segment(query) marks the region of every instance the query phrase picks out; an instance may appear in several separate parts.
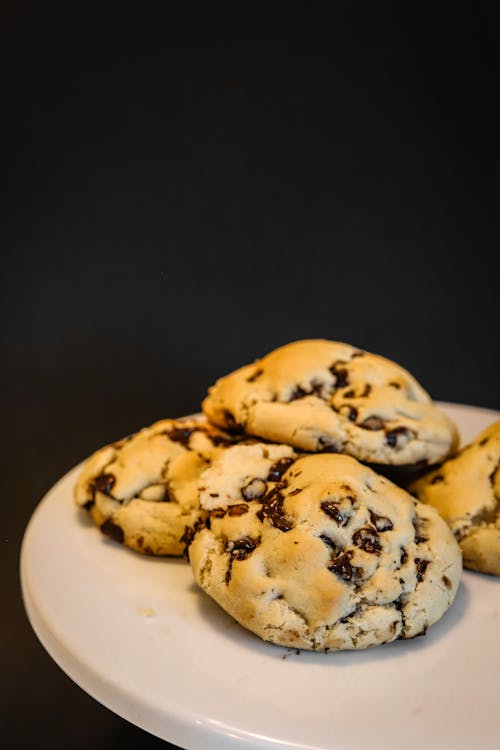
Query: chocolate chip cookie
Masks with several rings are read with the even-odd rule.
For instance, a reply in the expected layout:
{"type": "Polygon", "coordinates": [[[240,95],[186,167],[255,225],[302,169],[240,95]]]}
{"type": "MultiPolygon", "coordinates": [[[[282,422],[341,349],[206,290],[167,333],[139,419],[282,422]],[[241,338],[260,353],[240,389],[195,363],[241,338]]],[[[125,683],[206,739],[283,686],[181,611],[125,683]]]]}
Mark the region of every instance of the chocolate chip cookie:
{"type": "Polygon", "coordinates": [[[186,526],[192,526],[200,517],[197,496],[197,483],[201,473],[219,451],[235,441],[201,417],[176,420],[161,420],[129,437],[100,449],[86,461],[77,480],[74,493],[77,504],[89,510],[95,522],[105,534],[139,552],[154,555],[183,555],[184,543],[180,541],[186,526]]]}
{"type": "Polygon", "coordinates": [[[500,576],[500,420],[488,427],[473,441],[436,469],[425,475],[410,486],[410,490],[422,501],[435,507],[453,530],[462,550],[464,567],[481,572],[500,576]]]}
{"type": "Polygon", "coordinates": [[[457,447],[458,435],[455,425],[435,404],[411,374],[395,363],[383,357],[360,350],[348,344],[323,340],[303,340],[283,346],[257,361],[221,378],[210,388],[202,406],[204,413],[211,422],[233,433],[244,432],[267,440],[289,444],[306,451],[346,453],[364,462],[377,464],[380,470],[384,467],[424,467],[440,462],[457,447]]]}
{"type": "Polygon", "coordinates": [[[227,448],[200,477],[200,503],[209,518],[186,535],[190,563],[198,585],[243,626],[265,640],[283,646],[310,649],[359,649],[420,635],[443,615],[455,597],[461,574],[461,552],[448,526],[433,508],[419,503],[402,489],[348,455],[320,454],[297,456],[291,447],[258,443],[227,448]]]}

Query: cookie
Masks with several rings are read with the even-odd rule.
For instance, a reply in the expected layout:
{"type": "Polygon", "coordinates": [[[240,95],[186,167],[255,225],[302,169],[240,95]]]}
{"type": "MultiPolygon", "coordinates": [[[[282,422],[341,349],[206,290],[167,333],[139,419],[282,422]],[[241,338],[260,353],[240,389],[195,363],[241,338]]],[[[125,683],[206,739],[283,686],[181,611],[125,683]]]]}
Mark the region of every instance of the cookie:
{"type": "Polygon", "coordinates": [[[473,441],[437,468],[422,477],[410,486],[410,490],[423,502],[435,507],[452,529],[462,549],[464,567],[484,573],[500,576],[500,420],[488,427],[473,441]]]}
{"type": "Polygon", "coordinates": [[[221,378],[210,388],[202,406],[203,412],[212,423],[235,433],[239,431],[274,442],[289,444],[306,451],[347,453],[361,461],[378,465],[379,471],[386,467],[403,467],[423,469],[444,459],[457,447],[458,435],[455,425],[435,404],[411,374],[395,363],[381,356],[362,351],[347,344],[322,340],[303,340],[283,346],[257,361],[221,378]]]}
{"type": "Polygon", "coordinates": [[[460,548],[447,525],[433,508],[419,503],[402,489],[353,458],[338,454],[296,455],[290,446],[259,444],[227,448],[200,477],[200,504],[209,515],[207,522],[190,531],[188,555],[196,583],[243,627],[265,640],[286,647],[309,649],[360,649],[420,635],[443,615],[455,597],[461,574],[460,548]]]}
{"type": "Polygon", "coordinates": [[[74,492],[76,503],[90,511],[95,522],[105,534],[139,552],[154,555],[182,555],[184,548],[181,538],[186,527],[196,523],[200,516],[197,498],[197,483],[201,473],[220,450],[234,440],[206,422],[205,418],[187,418],[178,420],[161,420],[129,437],[100,449],[86,461],[77,480],[74,492]]]}

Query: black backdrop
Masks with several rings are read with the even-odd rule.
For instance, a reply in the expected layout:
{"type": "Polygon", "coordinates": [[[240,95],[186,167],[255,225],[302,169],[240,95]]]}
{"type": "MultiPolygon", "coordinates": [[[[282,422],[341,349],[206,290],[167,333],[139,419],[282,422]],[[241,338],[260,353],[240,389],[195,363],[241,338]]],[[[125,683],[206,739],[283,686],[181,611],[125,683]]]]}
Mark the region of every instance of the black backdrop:
{"type": "Polygon", "coordinates": [[[493,4],[471,4],[468,16],[427,13],[357,5],[324,18],[319,11],[276,17],[233,14],[160,18],[148,9],[64,10],[14,2],[2,4],[2,118],[4,169],[1,234],[3,530],[2,534],[1,733],[11,747],[29,747],[40,736],[55,747],[154,747],[161,743],[105,710],[69,681],[44,652],[26,621],[19,594],[17,566],[22,532],[38,501],[55,480],[99,446],[160,418],[195,412],[208,385],[220,375],[288,341],[311,336],[343,340],[390,357],[409,369],[436,399],[500,408],[498,330],[497,205],[495,38],[498,26],[493,4]]]}

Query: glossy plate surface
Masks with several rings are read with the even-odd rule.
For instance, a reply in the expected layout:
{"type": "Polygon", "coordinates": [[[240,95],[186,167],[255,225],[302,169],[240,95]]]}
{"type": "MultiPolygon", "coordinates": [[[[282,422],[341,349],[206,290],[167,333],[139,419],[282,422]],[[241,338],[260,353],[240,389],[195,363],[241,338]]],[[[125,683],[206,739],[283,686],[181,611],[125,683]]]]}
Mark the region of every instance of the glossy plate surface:
{"type": "MultiPolygon", "coordinates": [[[[52,488],[38,506],[26,530],[21,555],[21,580],[26,611],[38,638],[60,667],[89,694],[118,714],[151,733],[190,750],[280,749],[309,750],[469,750],[472,746],[487,750],[499,747],[500,719],[498,704],[500,654],[496,644],[500,625],[500,579],[465,572],[454,605],[424,638],[393,643],[362,652],[309,653],[268,645],[239,626],[193,584],[189,566],[182,560],[143,557],[105,538],[73,503],[72,492],[78,466],[52,488]]],[[[458,425],[465,444],[500,416],[498,412],[461,405],[440,404],[458,425]]]]}

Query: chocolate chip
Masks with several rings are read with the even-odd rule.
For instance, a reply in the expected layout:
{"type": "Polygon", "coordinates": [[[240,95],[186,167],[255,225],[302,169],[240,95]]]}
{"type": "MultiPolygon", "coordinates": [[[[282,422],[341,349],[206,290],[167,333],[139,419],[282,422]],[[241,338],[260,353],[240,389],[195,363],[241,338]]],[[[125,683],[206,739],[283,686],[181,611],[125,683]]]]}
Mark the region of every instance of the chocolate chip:
{"type": "Polygon", "coordinates": [[[260,543],[260,539],[253,539],[249,537],[245,537],[237,540],[228,542],[225,547],[226,552],[230,552],[231,556],[235,559],[242,560],[246,559],[260,543]]]}
{"type": "Polygon", "coordinates": [[[256,381],[263,373],[264,372],[262,368],[258,368],[250,375],[246,378],[246,382],[250,383],[256,381]]]}
{"type": "Polygon", "coordinates": [[[368,526],[359,529],[353,534],[353,543],[368,553],[374,553],[379,554],[381,547],[379,536],[376,530],[368,526]]]}
{"type": "Polygon", "coordinates": [[[227,509],[222,507],[217,507],[219,508],[212,509],[210,512],[211,517],[214,518],[221,518],[225,516],[227,511],[227,509]]]}
{"type": "Polygon", "coordinates": [[[176,427],[178,428],[167,429],[165,432],[166,436],[171,440],[175,442],[179,442],[186,447],[188,447],[190,437],[195,430],[195,427],[176,427]]]}
{"type": "Polygon", "coordinates": [[[283,510],[283,503],[284,499],[279,490],[273,487],[262,500],[263,504],[261,510],[257,512],[257,517],[262,521],[267,518],[274,526],[284,532],[288,531],[292,528],[292,524],[286,517],[283,510]]]}
{"type": "Polygon", "coordinates": [[[344,392],[343,397],[346,399],[354,398],[355,397],[355,393],[354,389],[347,390],[349,391],[344,392]]]}
{"type": "Polygon", "coordinates": [[[359,398],[364,398],[369,396],[371,392],[372,388],[371,384],[366,383],[363,391],[359,396],[359,398]]]}
{"type": "Polygon", "coordinates": [[[332,438],[328,436],[323,435],[318,438],[318,445],[317,450],[321,452],[328,453],[339,453],[340,449],[338,445],[332,438]]]}
{"type": "Polygon", "coordinates": [[[450,579],[445,575],[443,575],[442,578],[443,583],[444,583],[447,588],[451,588],[452,584],[450,579]]]}
{"type": "Polygon", "coordinates": [[[344,526],[348,523],[350,516],[349,514],[340,510],[340,506],[338,502],[331,500],[324,500],[320,506],[322,511],[336,522],[340,526],[344,526]]]}
{"type": "Polygon", "coordinates": [[[415,536],[414,537],[415,544],[419,544],[428,541],[428,538],[422,534],[422,525],[417,518],[413,518],[412,524],[413,522],[415,536]]]}
{"type": "Polygon", "coordinates": [[[295,462],[295,458],[291,457],[285,457],[280,459],[279,459],[273,463],[269,470],[268,477],[268,481],[279,481],[288,468],[295,462]]]}
{"type": "Polygon", "coordinates": [[[369,510],[370,518],[376,529],[380,532],[388,531],[393,529],[393,523],[389,518],[378,515],[373,511],[369,510]]]}
{"type": "Polygon", "coordinates": [[[297,385],[292,392],[288,400],[290,402],[292,401],[301,399],[309,395],[301,386],[297,385]]]}
{"type": "Polygon", "coordinates": [[[415,558],[416,567],[417,575],[417,581],[422,583],[429,561],[420,559],[421,558],[415,558]]]}
{"type": "Polygon", "coordinates": [[[89,500],[85,502],[82,507],[86,510],[89,511],[92,507],[94,505],[94,501],[93,500],[89,500]]]}
{"type": "Polygon", "coordinates": [[[496,483],[496,475],[497,473],[500,469],[500,463],[499,461],[489,476],[489,481],[493,487],[496,483]]]}
{"type": "Polygon", "coordinates": [[[232,413],[228,410],[224,410],[223,414],[226,424],[226,428],[229,432],[237,434],[242,434],[243,430],[242,426],[238,423],[232,413]]]}
{"type": "Polygon", "coordinates": [[[487,436],[486,436],[479,442],[479,446],[483,446],[489,441],[489,437],[487,436]]]}
{"type": "Polygon", "coordinates": [[[405,444],[412,439],[416,438],[416,433],[408,428],[403,426],[399,426],[386,432],[385,440],[386,444],[391,447],[395,448],[399,447],[400,449],[405,444]]]}
{"type": "Polygon", "coordinates": [[[266,490],[266,482],[259,478],[254,478],[249,482],[241,489],[241,493],[245,500],[249,501],[261,498],[265,494],[266,490]]]}
{"type": "Polygon", "coordinates": [[[332,365],[329,369],[332,374],[336,377],[335,386],[337,388],[342,388],[348,386],[348,370],[345,368],[339,368],[340,361],[332,365]]]}
{"type": "Polygon", "coordinates": [[[116,479],[114,475],[110,473],[103,473],[98,476],[94,479],[93,484],[94,489],[104,494],[109,495],[111,494],[111,491],[116,481],[116,479]]]}
{"type": "Polygon", "coordinates": [[[232,572],[232,567],[234,560],[245,560],[253,551],[258,545],[260,541],[259,539],[252,539],[249,537],[245,537],[238,540],[229,542],[226,545],[225,551],[230,553],[230,556],[228,568],[226,572],[225,579],[226,584],[230,583],[232,572]]]}
{"type": "Polygon", "coordinates": [[[436,484],[444,481],[444,476],[441,474],[437,474],[430,480],[430,484],[436,484]]]}
{"type": "Polygon", "coordinates": [[[329,570],[338,575],[347,581],[351,581],[355,575],[357,569],[351,565],[351,560],[354,554],[350,551],[348,551],[343,554],[331,560],[328,566],[329,570]]]}
{"type": "Polygon", "coordinates": [[[387,384],[390,386],[396,389],[401,389],[401,384],[395,381],[391,381],[387,384]]]}
{"type": "Polygon", "coordinates": [[[403,565],[407,562],[408,558],[408,555],[406,551],[402,546],[400,549],[401,553],[400,560],[400,564],[403,565]]]}
{"type": "Polygon", "coordinates": [[[383,429],[385,423],[380,417],[376,416],[371,416],[359,423],[359,427],[364,428],[362,429],[370,430],[374,431],[383,429]]]}
{"type": "Polygon", "coordinates": [[[123,543],[124,537],[124,533],[122,528],[113,522],[108,518],[100,527],[103,533],[111,538],[116,542],[123,543]]]}
{"type": "Polygon", "coordinates": [[[323,392],[324,384],[321,382],[317,380],[312,380],[310,384],[311,389],[311,393],[319,397],[323,397],[323,392]]]}
{"type": "Polygon", "coordinates": [[[337,547],[335,543],[331,538],[326,535],[320,535],[319,537],[323,543],[329,547],[329,548],[335,552],[337,551],[337,547]]]}
{"type": "Polygon", "coordinates": [[[346,417],[351,421],[355,421],[358,415],[358,411],[355,407],[348,405],[344,405],[339,409],[339,413],[346,417]]]}
{"type": "Polygon", "coordinates": [[[235,516],[240,516],[246,514],[249,510],[248,505],[244,504],[233,505],[229,506],[228,511],[228,515],[232,517],[235,516]]]}
{"type": "Polygon", "coordinates": [[[290,497],[298,494],[303,490],[301,488],[297,488],[288,493],[290,497]]]}
{"type": "Polygon", "coordinates": [[[189,548],[196,534],[200,529],[205,528],[209,525],[209,520],[198,519],[193,526],[185,526],[183,535],[180,538],[180,543],[185,545],[184,547],[183,556],[189,561],[189,548]]]}

